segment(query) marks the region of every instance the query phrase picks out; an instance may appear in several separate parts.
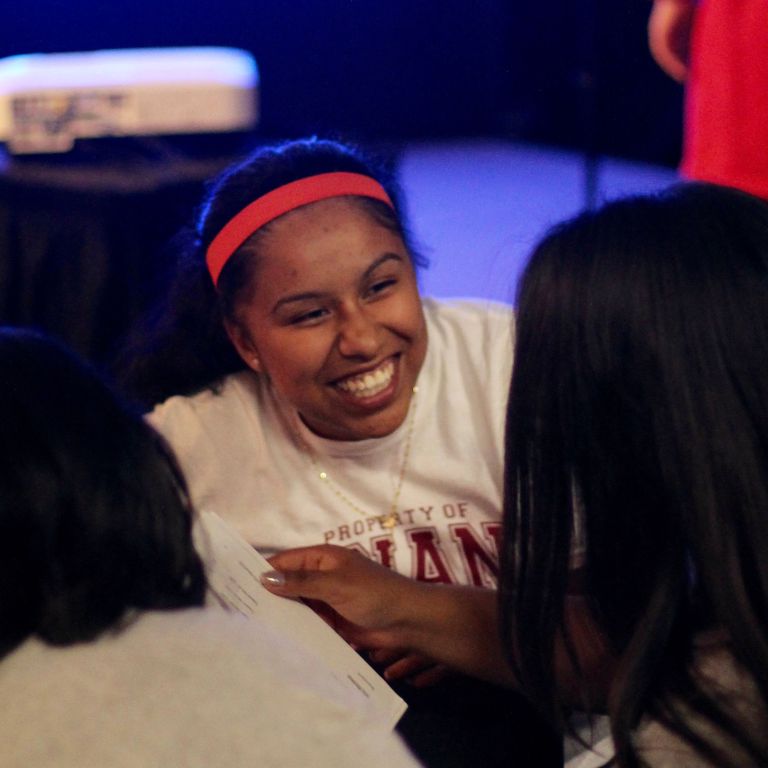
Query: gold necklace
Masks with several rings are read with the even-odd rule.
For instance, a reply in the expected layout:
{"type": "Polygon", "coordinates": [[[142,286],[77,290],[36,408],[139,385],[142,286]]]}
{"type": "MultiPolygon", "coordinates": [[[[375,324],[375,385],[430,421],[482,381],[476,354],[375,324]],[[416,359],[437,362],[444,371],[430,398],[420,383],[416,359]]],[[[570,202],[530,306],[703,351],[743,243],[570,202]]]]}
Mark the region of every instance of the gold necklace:
{"type": "MultiPolygon", "coordinates": [[[[396,525],[398,503],[410,455],[411,441],[414,426],[418,387],[414,386],[412,390],[413,394],[409,417],[409,421],[404,444],[403,458],[393,499],[388,512],[383,514],[373,516],[385,528],[391,529],[396,525]]],[[[303,445],[309,456],[313,468],[317,473],[320,480],[327,484],[334,494],[348,506],[363,517],[368,518],[373,517],[353,501],[342,490],[319,465],[314,451],[302,440],[303,445]]]]}

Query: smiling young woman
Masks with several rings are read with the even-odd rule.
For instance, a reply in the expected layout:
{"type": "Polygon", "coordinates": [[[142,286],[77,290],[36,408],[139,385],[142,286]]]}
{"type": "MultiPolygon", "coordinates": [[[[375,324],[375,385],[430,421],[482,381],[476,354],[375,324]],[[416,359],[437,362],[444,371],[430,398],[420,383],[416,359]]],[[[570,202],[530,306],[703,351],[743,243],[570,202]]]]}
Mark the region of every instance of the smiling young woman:
{"type": "Polygon", "coordinates": [[[295,406],[303,422],[316,434],[329,439],[352,441],[389,435],[405,421],[414,387],[426,354],[427,334],[414,268],[402,238],[376,221],[347,198],[337,197],[302,207],[279,218],[261,238],[258,277],[250,295],[226,327],[237,350],[248,366],[269,377],[274,387],[295,406]]]}
{"type": "Polygon", "coordinates": [[[504,410],[513,348],[511,308],[489,302],[437,301],[420,297],[416,270],[425,264],[410,238],[392,176],[353,150],[336,142],[309,139],[261,149],[214,181],[203,205],[191,245],[181,259],[173,288],[158,321],[141,330],[128,379],[135,393],[155,408],[150,418],[172,443],[189,478],[193,500],[232,521],[249,541],[267,555],[291,546],[328,542],[346,544],[409,576],[431,581],[493,587],[497,573],[504,410]]]}
{"type": "MultiPolygon", "coordinates": [[[[396,188],[389,175],[348,147],[334,142],[310,139],[260,149],[211,185],[191,246],[180,263],[175,286],[159,322],[140,334],[144,345],[134,352],[133,381],[142,384],[138,391],[155,408],[149,418],[176,450],[197,507],[216,511],[266,556],[291,547],[329,542],[348,546],[410,578],[495,589],[501,525],[504,412],[513,353],[511,308],[486,302],[449,302],[421,299],[416,270],[424,263],[410,240],[396,188]]],[[[430,767],[506,765],[510,747],[477,735],[501,718],[521,755],[527,742],[543,738],[527,716],[521,733],[508,727],[509,712],[520,706],[498,690],[445,680],[429,692],[406,695],[412,705],[401,727],[416,754],[430,767]]],[[[443,672],[427,659],[374,654],[390,677],[426,683],[443,672]]]]}

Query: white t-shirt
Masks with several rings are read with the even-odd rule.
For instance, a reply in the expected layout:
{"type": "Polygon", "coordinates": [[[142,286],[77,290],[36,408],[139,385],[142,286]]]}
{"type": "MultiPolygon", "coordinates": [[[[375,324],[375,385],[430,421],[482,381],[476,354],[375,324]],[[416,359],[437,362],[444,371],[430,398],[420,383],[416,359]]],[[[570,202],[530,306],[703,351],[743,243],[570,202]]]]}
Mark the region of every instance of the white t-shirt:
{"type": "Polygon", "coordinates": [[[269,638],[270,629],[256,620],[210,608],[145,613],[120,633],[107,633],[94,642],[55,648],[32,638],[0,661],[0,696],[4,703],[0,725],[1,763],[4,768],[232,768],[328,768],[358,768],[362,766],[414,768],[417,764],[394,732],[372,721],[340,690],[328,688],[327,679],[314,679],[294,647],[286,649],[269,638]]]}
{"type": "Polygon", "coordinates": [[[192,501],[198,509],[213,511],[237,527],[244,537],[267,556],[282,549],[326,542],[354,548],[408,576],[429,581],[496,586],[503,482],[503,436],[513,350],[513,317],[511,307],[487,301],[438,301],[424,300],[428,332],[428,350],[408,417],[395,432],[382,438],[352,442],[325,440],[309,432],[293,408],[278,397],[265,377],[246,371],[226,377],[214,391],[206,390],[190,397],[173,397],[156,408],[148,418],[174,448],[191,489],[192,501]],[[403,477],[395,528],[385,528],[378,517],[390,511],[402,471],[403,477]],[[411,427],[410,454],[403,473],[403,460],[411,427]],[[327,472],[330,482],[320,480],[320,470],[327,472]]]}

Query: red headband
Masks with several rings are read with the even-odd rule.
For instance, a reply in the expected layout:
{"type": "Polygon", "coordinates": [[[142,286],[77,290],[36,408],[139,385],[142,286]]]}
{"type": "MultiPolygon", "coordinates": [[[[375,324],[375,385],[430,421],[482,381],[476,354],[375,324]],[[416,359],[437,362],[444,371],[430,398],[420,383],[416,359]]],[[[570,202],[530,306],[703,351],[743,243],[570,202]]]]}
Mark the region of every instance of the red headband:
{"type": "Polygon", "coordinates": [[[394,205],[382,186],[371,177],[356,173],[344,172],[331,172],[307,177],[287,184],[269,192],[252,202],[232,218],[216,236],[207,250],[206,261],[212,280],[216,285],[221,271],[230,257],[250,236],[264,225],[285,213],[307,204],[336,196],[353,195],[369,197],[382,201],[394,209],[394,205]]]}

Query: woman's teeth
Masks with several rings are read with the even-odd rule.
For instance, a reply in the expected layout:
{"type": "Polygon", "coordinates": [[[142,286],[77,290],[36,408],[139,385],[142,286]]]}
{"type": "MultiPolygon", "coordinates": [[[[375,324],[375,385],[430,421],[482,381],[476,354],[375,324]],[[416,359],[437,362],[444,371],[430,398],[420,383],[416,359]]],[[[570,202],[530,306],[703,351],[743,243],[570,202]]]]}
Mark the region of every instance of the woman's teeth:
{"type": "Polygon", "coordinates": [[[363,375],[348,378],[338,382],[336,386],[357,398],[361,399],[371,397],[386,389],[389,385],[392,379],[394,372],[394,361],[388,360],[376,369],[363,375]]]}

